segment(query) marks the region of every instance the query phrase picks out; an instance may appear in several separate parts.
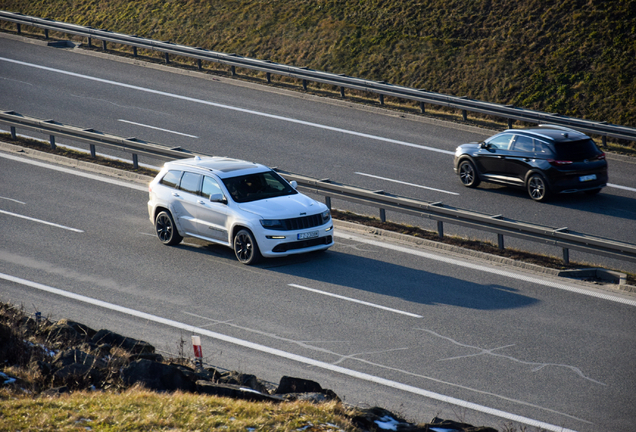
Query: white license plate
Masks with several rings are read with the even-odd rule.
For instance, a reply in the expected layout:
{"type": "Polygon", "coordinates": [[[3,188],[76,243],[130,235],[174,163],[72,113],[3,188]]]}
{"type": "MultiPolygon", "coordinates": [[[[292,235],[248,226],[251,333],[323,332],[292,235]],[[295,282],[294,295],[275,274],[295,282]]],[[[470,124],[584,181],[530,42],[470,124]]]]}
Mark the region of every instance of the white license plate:
{"type": "Polygon", "coordinates": [[[297,236],[299,241],[300,240],[304,240],[308,239],[317,238],[319,234],[319,232],[317,231],[313,231],[311,232],[299,233],[297,236]]]}
{"type": "Polygon", "coordinates": [[[593,175],[580,176],[579,179],[582,182],[594,180],[597,178],[595,174],[591,174],[593,175]]]}

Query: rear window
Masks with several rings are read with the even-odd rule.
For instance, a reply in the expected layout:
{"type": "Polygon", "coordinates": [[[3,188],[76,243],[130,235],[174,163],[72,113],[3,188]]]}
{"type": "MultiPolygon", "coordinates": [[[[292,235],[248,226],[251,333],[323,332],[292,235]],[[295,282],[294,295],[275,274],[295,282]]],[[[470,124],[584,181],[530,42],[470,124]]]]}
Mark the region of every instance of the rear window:
{"type": "Polygon", "coordinates": [[[590,139],[568,142],[557,142],[554,144],[556,156],[559,160],[580,161],[593,158],[601,154],[602,153],[596,145],[594,141],[590,139]]]}

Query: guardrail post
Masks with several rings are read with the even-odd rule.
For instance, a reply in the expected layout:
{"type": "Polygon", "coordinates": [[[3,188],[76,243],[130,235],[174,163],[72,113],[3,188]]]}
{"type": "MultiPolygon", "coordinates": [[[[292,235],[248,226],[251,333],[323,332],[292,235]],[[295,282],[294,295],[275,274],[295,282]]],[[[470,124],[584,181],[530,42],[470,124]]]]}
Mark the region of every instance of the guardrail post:
{"type": "Polygon", "coordinates": [[[90,144],[90,153],[92,158],[95,158],[96,156],[96,149],[94,144],[90,144]]]}
{"type": "Polygon", "coordinates": [[[170,63],[169,54],[167,53],[165,53],[165,63],[168,64],[170,63]]]}
{"type": "Polygon", "coordinates": [[[45,31],[45,39],[49,39],[49,30],[47,29],[43,30],[45,31]]]}
{"type": "Polygon", "coordinates": [[[135,46],[133,46],[133,56],[136,57],[138,56],[137,47],[135,46]]]}
{"type": "Polygon", "coordinates": [[[467,121],[467,110],[462,110],[462,113],[463,121],[467,121]]]}
{"type": "Polygon", "coordinates": [[[330,211],[332,207],[331,204],[331,197],[326,196],[325,199],[325,204],[328,208],[330,211]]]}
{"type": "Polygon", "coordinates": [[[386,213],[384,208],[380,208],[379,210],[381,223],[382,222],[386,222],[386,213]]]}
{"type": "Polygon", "coordinates": [[[424,102],[420,102],[419,104],[420,108],[422,114],[425,113],[425,104],[424,102]]]}
{"type": "Polygon", "coordinates": [[[139,168],[138,159],[138,155],[136,154],[132,154],[133,161],[133,165],[134,169],[138,169],[139,168]]]}
{"type": "Polygon", "coordinates": [[[87,39],[87,45],[90,49],[92,46],[92,39],[93,38],[89,37],[87,39]]]}
{"type": "Polygon", "coordinates": [[[50,135],[50,145],[52,150],[55,150],[56,148],[55,137],[54,135],[50,135]]]}
{"type": "Polygon", "coordinates": [[[232,65],[230,69],[231,71],[231,75],[233,76],[237,75],[236,74],[235,66],[232,65]]]}
{"type": "Polygon", "coordinates": [[[198,70],[202,70],[203,69],[202,65],[202,61],[201,59],[197,59],[197,64],[198,70]]]}
{"type": "Polygon", "coordinates": [[[509,118],[508,120],[507,118],[508,125],[508,129],[511,129],[512,128],[513,120],[509,118]]]}
{"type": "Polygon", "coordinates": [[[603,135],[602,138],[602,145],[605,150],[607,147],[607,136],[603,135]]]}
{"type": "Polygon", "coordinates": [[[384,95],[380,94],[379,97],[379,99],[380,105],[384,105],[384,95]]]}
{"type": "Polygon", "coordinates": [[[17,34],[19,34],[20,36],[21,32],[21,24],[19,23],[17,23],[17,34]]]}
{"type": "Polygon", "coordinates": [[[304,91],[307,91],[307,80],[303,79],[302,82],[302,86],[304,91]]]}
{"type": "Polygon", "coordinates": [[[266,79],[268,83],[271,83],[271,74],[270,72],[266,72],[266,79]]]}
{"type": "Polygon", "coordinates": [[[16,140],[17,136],[16,135],[16,128],[13,126],[11,126],[10,129],[11,134],[11,138],[12,140],[16,140]]]}
{"type": "Polygon", "coordinates": [[[341,85],[340,90],[340,94],[342,98],[345,98],[345,87],[342,87],[341,85]]]}
{"type": "Polygon", "coordinates": [[[438,238],[442,239],[444,238],[444,234],[443,223],[442,221],[437,221],[438,238]]]}
{"type": "Polygon", "coordinates": [[[500,250],[504,250],[504,235],[502,234],[497,234],[498,238],[498,247],[500,250]]]}
{"type": "Polygon", "coordinates": [[[569,264],[569,249],[567,248],[563,248],[563,260],[565,264],[569,264]]]}
{"type": "Polygon", "coordinates": [[[107,51],[107,43],[104,39],[102,42],[102,47],[103,51],[107,51]]]}

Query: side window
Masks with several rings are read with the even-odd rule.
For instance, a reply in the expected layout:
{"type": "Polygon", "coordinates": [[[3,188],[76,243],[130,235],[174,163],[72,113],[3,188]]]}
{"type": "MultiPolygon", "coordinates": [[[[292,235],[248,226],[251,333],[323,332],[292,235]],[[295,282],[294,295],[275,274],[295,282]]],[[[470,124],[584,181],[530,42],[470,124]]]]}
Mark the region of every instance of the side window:
{"type": "Polygon", "coordinates": [[[513,146],[513,150],[515,151],[528,152],[532,152],[534,147],[533,143],[533,139],[529,137],[521,135],[516,135],[513,146]]]}
{"type": "Polygon", "coordinates": [[[168,187],[176,188],[178,186],[182,173],[181,171],[171,170],[169,170],[160,181],[160,184],[162,184],[168,187]]]}
{"type": "Polygon", "coordinates": [[[535,139],[534,142],[534,151],[537,153],[551,153],[547,144],[541,141],[535,139]]]}
{"type": "Polygon", "coordinates": [[[184,172],[181,181],[179,189],[193,194],[199,194],[201,185],[201,181],[202,175],[188,172],[184,172]]]}
{"type": "Polygon", "coordinates": [[[486,141],[492,148],[498,149],[505,150],[509,149],[511,141],[514,135],[510,133],[502,133],[504,134],[497,135],[486,141]]]}
{"type": "Polygon", "coordinates": [[[205,176],[203,180],[202,192],[202,196],[209,199],[212,194],[223,194],[223,193],[217,181],[213,178],[205,176]]]}

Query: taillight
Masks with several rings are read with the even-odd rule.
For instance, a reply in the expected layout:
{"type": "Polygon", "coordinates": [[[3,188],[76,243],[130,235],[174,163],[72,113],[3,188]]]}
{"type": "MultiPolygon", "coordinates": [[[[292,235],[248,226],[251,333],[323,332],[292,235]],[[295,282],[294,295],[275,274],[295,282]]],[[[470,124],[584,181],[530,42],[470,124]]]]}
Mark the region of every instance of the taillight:
{"type": "Polygon", "coordinates": [[[548,162],[553,165],[559,166],[568,165],[574,163],[571,161],[566,161],[560,160],[548,159],[548,162]]]}
{"type": "Polygon", "coordinates": [[[591,160],[605,160],[606,158],[604,151],[603,153],[600,154],[600,155],[593,159],[591,160]]]}

